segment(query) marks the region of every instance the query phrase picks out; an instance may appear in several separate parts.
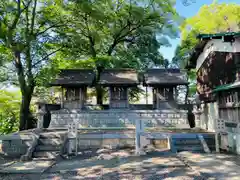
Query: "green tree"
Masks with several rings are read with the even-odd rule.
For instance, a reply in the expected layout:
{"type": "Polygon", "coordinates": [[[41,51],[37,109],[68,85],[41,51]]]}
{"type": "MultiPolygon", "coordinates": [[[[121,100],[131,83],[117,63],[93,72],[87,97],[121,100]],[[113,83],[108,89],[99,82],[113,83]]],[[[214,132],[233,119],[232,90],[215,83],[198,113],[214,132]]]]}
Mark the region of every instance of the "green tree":
{"type": "Polygon", "coordinates": [[[196,36],[201,33],[212,34],[221,32],[234,31],[239,31],[240,25],[240,5],[233,3],[220,3],[215,2],[210,5],[206,5],[202,7],[196,15],[185,20],[181,27],[181,44],[176,50],[175,56],[173,60],[182,66],[186,64],[188,58],[191,52],[194,47],[198,42],[196,36]]]}
{"type": "MultiPolygon", "coordinates": [[[[214,2],[210,5],[206,5],[200,8],[199,12],[194,16],[186,19],[181,26],[181,44],[176,48],[174,57],[171,61],[183,70],[191,54],[193,49],[198,42],[196,36],[201,33],[209,33],[207,34],[216,33],[230,31],[239,31],[240,19],[240,5],[233,3],[220,3],[214,2]]],[[[196,91],[196,74],[195,70],[191,70],[191,71],[187,73],[189,82],[190,82],[189,95],[193,95],[196,91]]]]}
{"type": "Polygon", "coordinates": [[[18,91],[12,91],[0,90],[0,134],[6,134],[17,131],[18,130],[19,122],[19,112],[21,101],[21,93],[18,91]]]}
{"type": "MultiPolygon", "coordinates": [[[[174,8],[174,3],[169,0],[143,0],[139,1],[133,0],[127,1],[121,0],[115,1],[99,0],[97,1],[75,1],[68,4],[65,8],[66,12],[69,13],[69,18],[65,21],[71,24],[68,28],[64,28],[64,33],[60,33],[67,43],[64,54],[66,59],[92,59],[94,63],[93,67],[96,68],[98,80],[100,72],[107,67],[130,67],[139,70],[151,66],[162,63],[163,59],[158,50],[165,40],[163,42],[164,35],[171,35],[171,37],[177,37],[177,30],[173,21],[176,22],[177,14],[174,8]],[[161,39],[157,39],[157,35],[161,35],[161,39]]],[[[97,103],[102,105],[102,88],[97,86],[97,103]]]]}
{"type": "Polygon", "coordinates": [[[9,0],[0,2],[0,49],[1,53],[0,57],[2,64],[12,64],[17,75],[17,83],[20,87],[21,93],[20,119],[19,128],[20,130],[32,128],[32,117],[30,109],[30,105],[34,89],[37,85],[40,69],[48,64],[49,57],[62,47],[51,45],[59,42],[59,40],[55,34],[51,32],[56,28],[63,25],[61,18],[61,8],[58,7],[60,1],[46,0],[9,0]]]}

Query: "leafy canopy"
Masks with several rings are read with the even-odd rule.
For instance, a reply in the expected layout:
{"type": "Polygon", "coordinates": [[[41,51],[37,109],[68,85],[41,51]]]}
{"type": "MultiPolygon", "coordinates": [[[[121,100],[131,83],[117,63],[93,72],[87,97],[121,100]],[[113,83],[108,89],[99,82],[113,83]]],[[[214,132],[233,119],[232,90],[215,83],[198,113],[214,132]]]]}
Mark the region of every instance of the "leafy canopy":
{"type": "MultiPolygon", "coordinates": [[[[180,29],[181,31],[181,44],[176,48],[174,57],[172,60],[172,62],[182,68],[184,68],[190,56],[193,49],[198,42],[196,36],[201,33],[211,34],[222,32],[230,31],[234,31],[238,32],[240,27],[240,5],[233,3],[219,3],[215,2],[210,5],[206,5],[201,7],[199,11],[195,16],[185,19],[184,23],[182,24],[180,29]]],[[[191,70],[188,74],[190,85],[190,94],[194,94],[196,91],[196,84],[195,86],[196,78],[196,74],[195,70],[191,70]]]]}
{"type": "Polygon", "coordinates": [[[177,36],[176,24],[172,23],[177,19],[178,15],[173,7],[174,3],[169,0],[157,0],[153,1],[147,0],[135,1],[137,0],[126,1],[120,0],[116,1],[102,0],[97,1],[73,1],[64,8],[66,13],[69,15],[65,22],[69,24],[68,27],[60,30],[63,39],[65,39],[66,45],[65,51],[61,57],[69,60],[83,59],[87,59],[91,58],[95,60],[95,66],[118,67],[132,67],[138,69],[140,69],[144,63],[144,67],[150,65],[158,65],[162,63],[162,57],[158,50],[163,45],[169,45],[165,35],[173,37],[177,36]],[[119,63],[120,58],[123,63],[119,63]],[[106,57],[111,55],[111,58],[106,57]],[[110,61],[108,64],[106,60],[110,61]]]}
{"type": "Polygon", "coordinates": [[[219,3],[215,2],[210,5],[206,5],[201,7],[198,13],[194,16],[186,19],[182,25],[180,29],[181,29],[181,44],[176,50],[176,55],[174,61],[181,64],[183,67],[188,58],[191,51],[197,43],[198,41],[196,38],[197,35],[201,33],[211,34],[230,31],[234,32],[238,32],[240,27],[240,5],[233,3],[219,3]]]}

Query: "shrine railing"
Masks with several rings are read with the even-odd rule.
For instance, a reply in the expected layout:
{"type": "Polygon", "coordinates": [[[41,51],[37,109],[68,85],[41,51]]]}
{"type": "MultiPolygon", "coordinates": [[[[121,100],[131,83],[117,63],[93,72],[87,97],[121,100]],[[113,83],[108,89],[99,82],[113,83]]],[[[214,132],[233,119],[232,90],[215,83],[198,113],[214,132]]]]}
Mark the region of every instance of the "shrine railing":
{"type": "Polygon", "coordinates": [[[169,127],[174,126],[178,124],[188,124],[187,117],[187,111],[183,110],[110,110],[88,111],[83,111],[76,109],[69,110],[65,109],[62,109],[57,111],[51,111],[51,122],[49,126],[51,128],[67,128],[68,123],[74,123],[78,125],[78,128],[87,127],[97,127],[95,128],[102,127],[135,127],[135,120],[143,120],[145,127],[170,126],[169,127]]]}

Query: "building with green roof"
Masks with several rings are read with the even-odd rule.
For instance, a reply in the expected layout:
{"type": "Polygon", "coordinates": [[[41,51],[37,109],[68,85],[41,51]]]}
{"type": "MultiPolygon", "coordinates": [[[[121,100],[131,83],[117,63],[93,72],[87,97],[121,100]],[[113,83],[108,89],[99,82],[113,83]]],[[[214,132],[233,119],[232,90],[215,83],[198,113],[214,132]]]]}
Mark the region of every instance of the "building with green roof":
{"type": "Polygon", "coordinates": [[[202,103],[203,110],[202,117],[202,121],[204,121],[207,129],[210,129],[218,133],[221,133],[220,140],[220,147],[240,154],[240,32],[225,32],[227,33],[207,34],[200,34],[196,37],[200,40],[193,50],[190,58],[187,64],[186,69],[196,68],[197,76],[197,92],[202,103]]]}

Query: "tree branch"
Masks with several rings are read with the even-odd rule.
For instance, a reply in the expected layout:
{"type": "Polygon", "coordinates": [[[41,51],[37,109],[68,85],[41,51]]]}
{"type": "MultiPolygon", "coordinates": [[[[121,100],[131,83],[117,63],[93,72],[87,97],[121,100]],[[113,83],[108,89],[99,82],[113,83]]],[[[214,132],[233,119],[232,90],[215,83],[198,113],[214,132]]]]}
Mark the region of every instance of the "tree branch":
{"type": "Polygon", "coordinates": [[[10,31],[14,29],[15,28],[18,21],[20,17],[22,11],[21,10],[21,0],[18,0],[17,3],[17,15],[16,15],[12,25],[11,25],[9,29],[10,29],[10,31]]]}
{"type": "Polygon", "coordinates": [[[66,24],[56,25],[59,23],[55,24],[54,24],[50,26],[44,30],[37,33],[36,32],[36,36],[38,36],[45,33],[46,32],[51,29],[54,28],[68,26],[66,24]]]}
{"type": "Polygon", "coordinates": [[[26,19],[26,25],[25,36],[28,37],[29,35],[29,21],[28,10],[28,6],[26,6],[23,2],[25,8],[26,7],[27,8],[25,13],[26,19]]]}
{"type": "Polygon", "coordinates": [[[16,51],[14,52],[15,54],[14,53],[15,57],[15,65],[17,72],[19,83],[22,94],[23,95],[25,94],[26,90],[26,82],[24,76],[24,71],[21,60],[20,52],[16,51]]]}
{"type": "Polygon", "coordinates": [[[95,47],[95,41],[93,37],[91,35],[90,30],[88,24],[88,17],[87,19],[88,15],[86,14],[84,18],[85,23],[88,33],[88,37],[90,44],[90,46],[92,57],[94,57],[95,59],[96,55],[96,51],[94,45],[95,47]]]}
{"type": "Polygon", "coordinates": [[[44,61],[50,57],[48,56],[50,56],[59,51],[64,47],[61,47],[56,50],[50,53],[43,57],[43,58],[32,65],[32,68],[34,68],[40,63],[43,61],[44,61]]]}
{"type": "Polygon", "coordinates": [[[16,26],[20,18],[22,12],[26,10],[29,6],[31,2],[31,0],[29,1],[27,5],[26,6],[23,2],[24,6],[24,7],[25,8],[21,9],[21,0],[18,0],[17,3],[17,14],[14,19],[12,24],[9,28],[9,31],[11,31],[16,28],[16,26]]]}
{"type": "Polygon", "coordinates": [[[23,6],[24,4],[24,9],[23,10],[27,9],[31,3],[32,1],[33,0],[29,0],[27,4],[24,3],[24,1],[22,1],[23,6]]]}
{"type": "MultiPolygon", "coordinates": [[[[111,44],[107,52],[108,55],[110,56],[112,53],[114,49],[117,45],[118,43],[123,42],[124,42],[124,41],[129,34],[130,34],[135,30],[136,30],[141,27],[142,23],[141,25],[141,21],[137,26],[131,29],[127,32],[125,34],[121,35],[121,34],[122,33],[118,33],[118,37],[114,39],[113,43],[111,44]]],[[[121,32],[124,30],[122,28],[122,31],[121,32]]],[[[126,29],[126,26],[125,27],[126,29]]]]}
{"type": "Polygon", "coordinates": [[[24,11],[27,9],[31,2],[31,0],[29,1],[27,5],[26,6],[23,2],[24,6],[24,7],[25,8],[21,9],[21,0],[17,0],[17,14],[14,19],[12,24],[9,26],[8,27],[8,35],[7,33],[8,41],[8,45],[10,45],[12,43],[13,39],[13,34],[12,34],[14,29],[15,29],[22,13],[24,11]]]}
{"type": "Polygon", "coordinates": [[[30,30],[31,28],[31,33],[30,31],[31,35],[33,34],[35,21],[36,11],[37,0],[34,0],[34,3],[32,13],[31,26],[30,30]]]}

